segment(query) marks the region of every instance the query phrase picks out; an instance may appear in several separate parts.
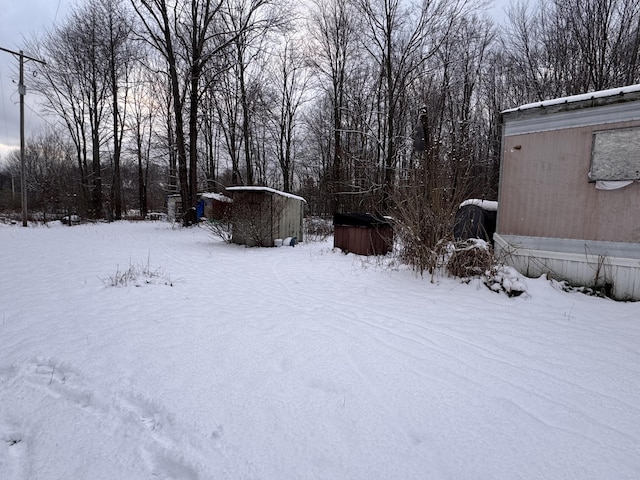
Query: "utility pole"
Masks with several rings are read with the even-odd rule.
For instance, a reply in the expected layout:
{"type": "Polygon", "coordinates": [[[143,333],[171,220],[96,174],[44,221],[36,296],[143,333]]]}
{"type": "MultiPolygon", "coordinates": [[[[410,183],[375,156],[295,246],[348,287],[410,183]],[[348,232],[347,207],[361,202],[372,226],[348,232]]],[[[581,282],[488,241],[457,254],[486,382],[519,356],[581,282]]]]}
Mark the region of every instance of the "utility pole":
{"type": "Polygon", "coordinates": [[[0,47],[0,50],[11,54],[19,58],[19,81],[18,88],[20,99],[20,147],[21,169],[21,189],[22,211],[22,221],[23,227],[27,227],[27,194],[24,143],[24,97],[26,93],[26,87],[24,84],[24,63],[25,59],[34,61],[39,63],[46,64],[44,61],[25,55],[22,50],[17,52],[0,47]]]}

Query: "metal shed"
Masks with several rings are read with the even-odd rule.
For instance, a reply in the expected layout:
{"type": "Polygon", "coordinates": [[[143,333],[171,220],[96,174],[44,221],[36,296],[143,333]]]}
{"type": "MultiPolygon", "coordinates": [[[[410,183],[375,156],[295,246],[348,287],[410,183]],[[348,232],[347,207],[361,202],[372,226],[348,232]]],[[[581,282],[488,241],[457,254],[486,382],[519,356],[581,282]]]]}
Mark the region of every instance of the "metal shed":
{"type": "Polygon", "coordinates": [[[170,221],[175,221],[181,218],[184,212],[183,213],[181,198],[180,194],[171,194],[167,196],[167,216],[170,221]]]}
{"type": "Polygon", "coordinates": [[[503,252],[506,260],[523,273],[532,276],[545,274],[580,285],[602,287],[615,298],[640,300],[640,183],[640,84],[625,87],[529,104],[503,112],[503,139],[497,229],[494,239],[498,253],[503,252]]]}
{"type": "Polygon", "coordinates": [[[370,214],[354,213],[346,213],[344,214],[335,214],[333,219],[334,229],[334,248],[339,248],[344,251],[361,255],[384,255],[393,250],[393,229],[391,223],[388,219],[375,216],[370,214]]]}
{"type": "Polygon", "coordinates": [[[296,238],[294,243],[303,241],[303,220],[305,199],[299,196],[266,187],[252,186],[234,186],[226,189],[233,197],[232,220],[232,242],[249,246],[275,246],[275,239],[296,238]]]}

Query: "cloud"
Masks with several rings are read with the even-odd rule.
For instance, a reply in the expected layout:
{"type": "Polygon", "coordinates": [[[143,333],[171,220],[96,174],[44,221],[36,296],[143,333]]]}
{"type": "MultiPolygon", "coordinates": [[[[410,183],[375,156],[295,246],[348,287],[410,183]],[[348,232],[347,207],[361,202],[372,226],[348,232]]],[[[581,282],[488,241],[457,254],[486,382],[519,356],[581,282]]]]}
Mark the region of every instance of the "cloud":
{"type": "MultiPolygon", "coordinates": [[[[20,2],[2,2],[2,28],[0,28],[0,47],[15,51],[25,48],[26,39],[41,34],[63,20],[75,2],[71,0],[24,0],[20,2]]],[[[0,157],[5,158],[5,149],[19,145],[19,115],[18,74],[19,61],[17,57],[4,51],[0,51],[0,157]]],[[[34,92],[29,92],[28,78],[24,78],[27,90],[25,113],[25,128],[27,136],[41,127],[43,123],[33,110],[37,111],[38,107],[34,105],[34,92]]]]}

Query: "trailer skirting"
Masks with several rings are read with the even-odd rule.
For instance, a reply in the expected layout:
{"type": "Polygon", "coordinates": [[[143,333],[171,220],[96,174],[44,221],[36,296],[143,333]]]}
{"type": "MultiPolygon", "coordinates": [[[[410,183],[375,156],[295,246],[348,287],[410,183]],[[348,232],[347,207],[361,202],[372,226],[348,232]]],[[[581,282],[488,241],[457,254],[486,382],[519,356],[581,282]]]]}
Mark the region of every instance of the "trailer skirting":
{"type": "Polygon", "coordinates": [[[494,238],[496,254],[498,258],[524,275],[531,277],[538,277],[545,274],[557,280],[563,280],[573,285],[603,289],[612,297],[621,300],[640,300],[640,245],[621,243],[507,235],[495,233],[494,238]]]}

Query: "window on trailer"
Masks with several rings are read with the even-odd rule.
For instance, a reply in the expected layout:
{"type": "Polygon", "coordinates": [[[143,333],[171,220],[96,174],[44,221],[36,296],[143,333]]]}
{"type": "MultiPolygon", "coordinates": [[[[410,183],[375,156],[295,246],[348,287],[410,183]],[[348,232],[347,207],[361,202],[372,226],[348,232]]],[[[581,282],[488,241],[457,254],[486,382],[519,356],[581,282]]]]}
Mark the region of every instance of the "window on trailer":
{"type": "Polygon", "coordinates": [[[627,128],[593,132],[591,166],[589,174],[589,181],[602,181],[640,180],[640,128],[627,128]]]}

